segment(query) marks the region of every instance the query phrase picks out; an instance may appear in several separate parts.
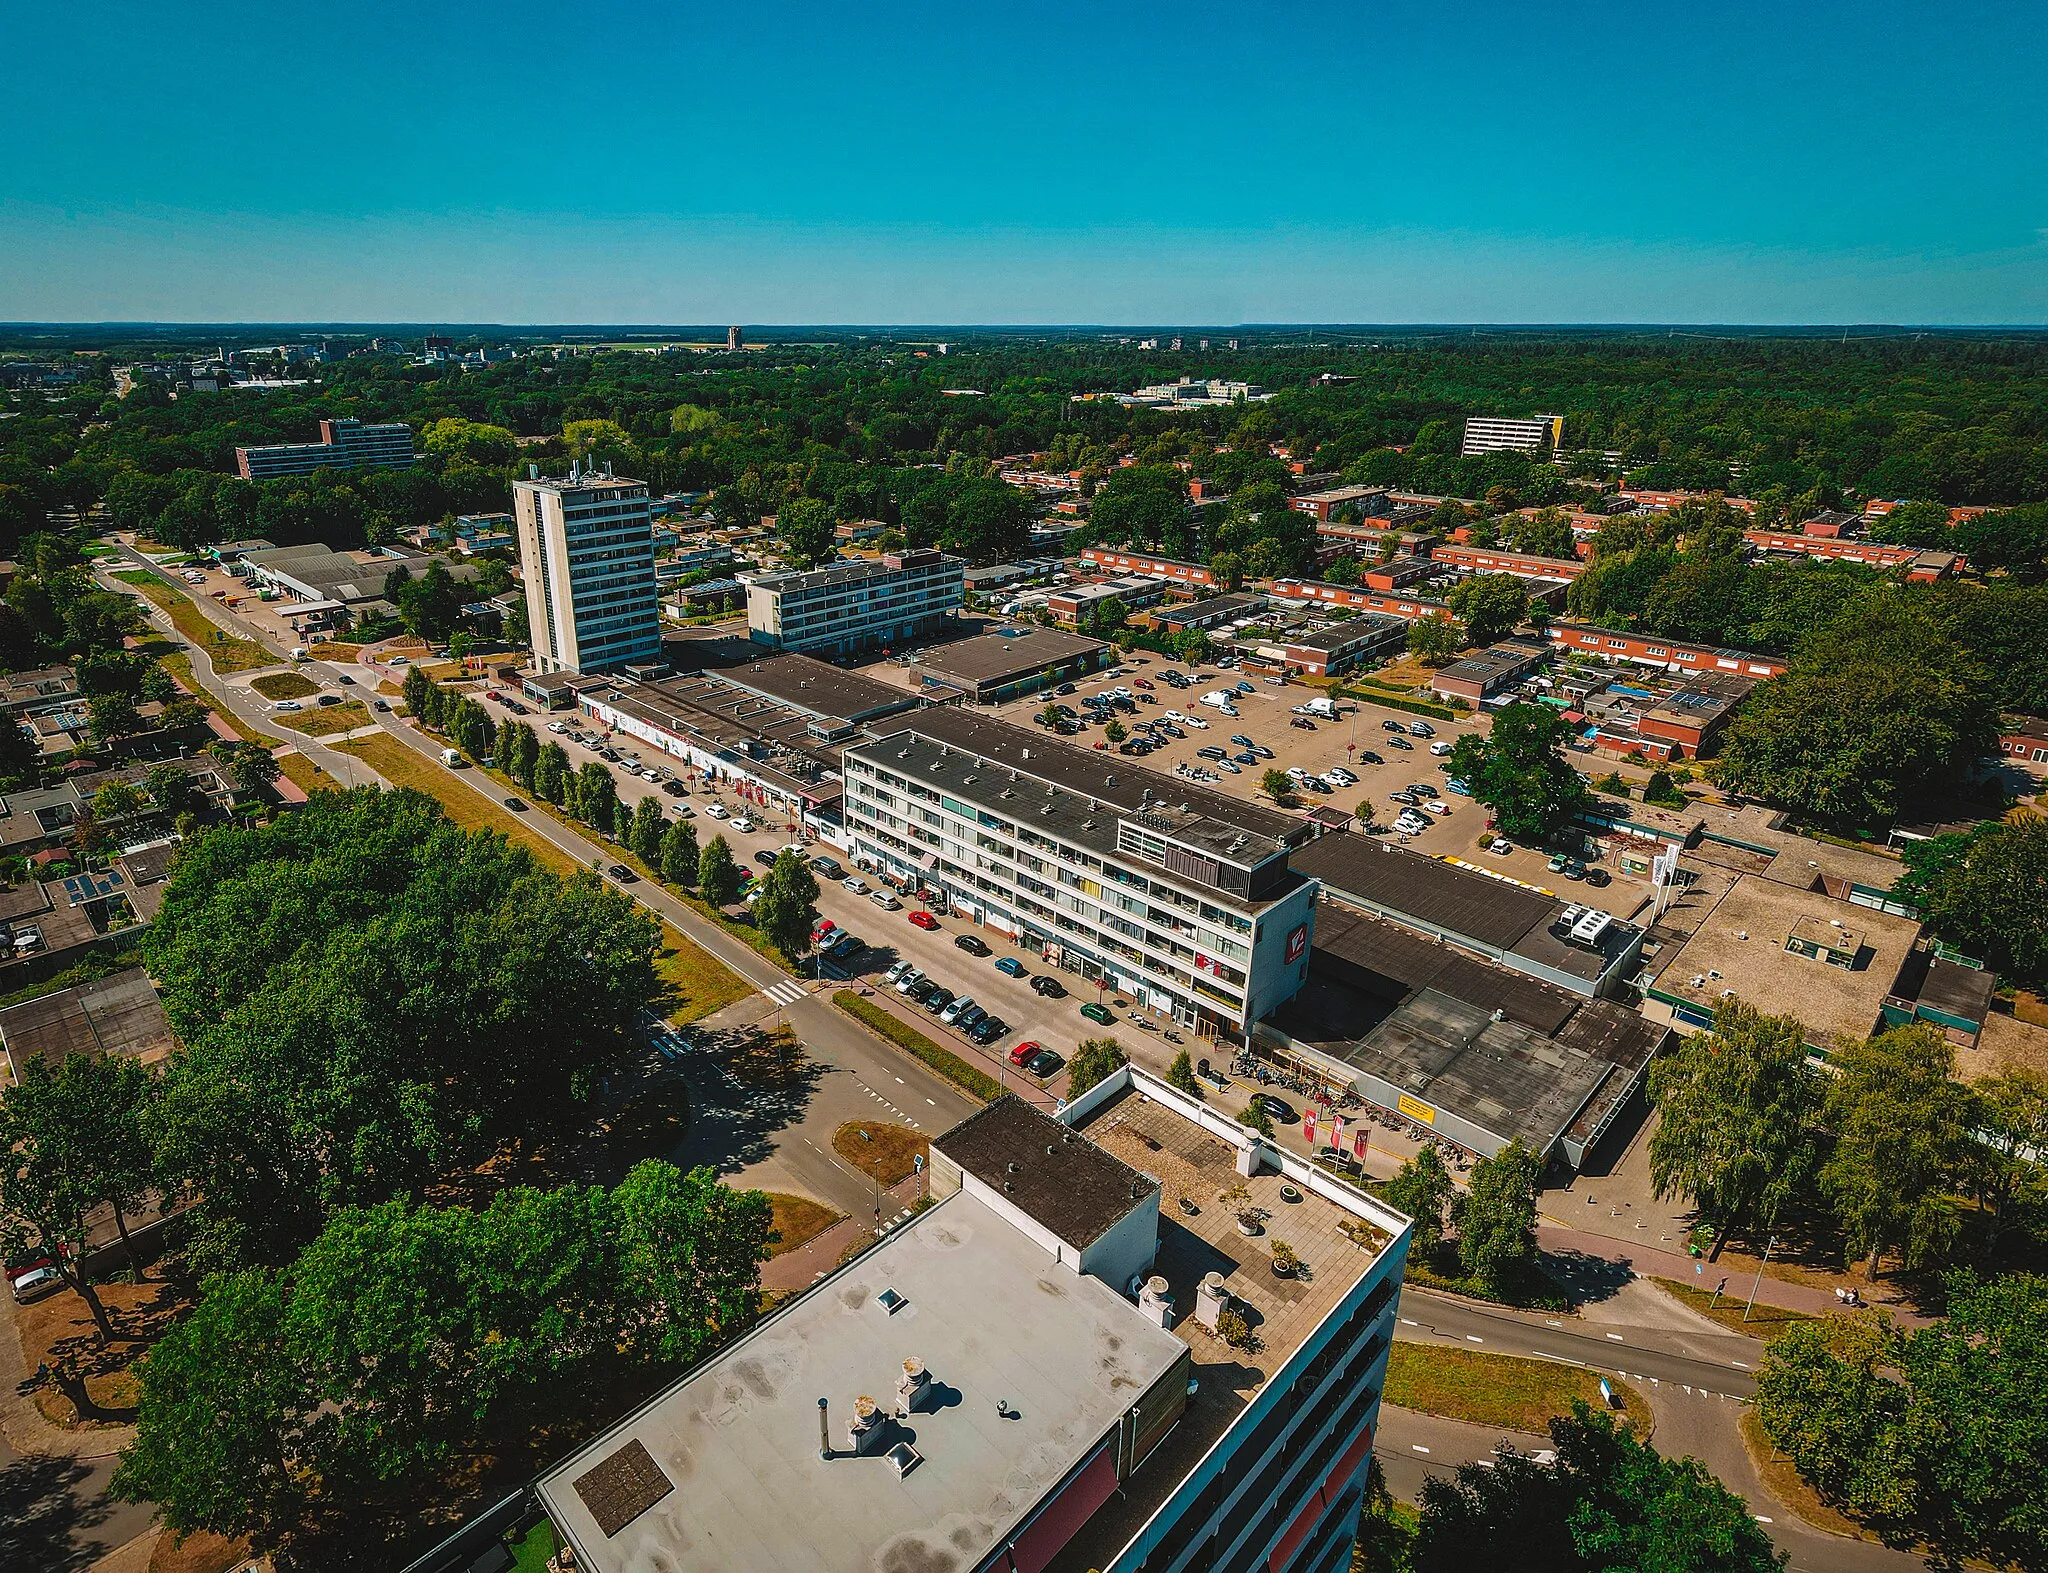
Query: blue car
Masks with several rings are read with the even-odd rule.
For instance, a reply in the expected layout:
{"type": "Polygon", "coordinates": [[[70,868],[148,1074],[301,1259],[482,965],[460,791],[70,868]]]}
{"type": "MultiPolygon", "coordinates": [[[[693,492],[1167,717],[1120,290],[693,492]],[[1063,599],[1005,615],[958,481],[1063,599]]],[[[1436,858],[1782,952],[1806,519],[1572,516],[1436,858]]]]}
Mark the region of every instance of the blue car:
{"type": "Polygon", "coordinates": [[[1024,978],[1027,974],[1027,970],[1024,965],[1012,957],[1005,956],[995,962],[996,969],[1014,978],[1024,978]]]}
{"type": "Polygon", "coordinates": [[[1445,789],[1455,794],[1463,796],[1471,796],[1470,785],[1461,779],[1455,778],[1448,778],[1445,783],[1445,789]]]}

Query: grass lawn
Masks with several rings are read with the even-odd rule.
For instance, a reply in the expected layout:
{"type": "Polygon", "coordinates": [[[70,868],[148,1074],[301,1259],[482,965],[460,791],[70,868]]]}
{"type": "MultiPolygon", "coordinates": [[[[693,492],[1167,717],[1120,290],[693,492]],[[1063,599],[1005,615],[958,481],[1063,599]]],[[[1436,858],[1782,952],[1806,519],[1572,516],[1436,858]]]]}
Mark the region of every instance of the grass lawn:
{"type": "Polygon", "coordinates": [[[880,1121],[856,1121],[844,1124],[834,1133],[833,1149],[853,1167],[863,1173],[878,1178],[884,1187],[896,1184],[913,1173],[913,1158],[928,1155],[928,1140],[923,1134],[910,1128],[880,1121]]]}
{"type": "Polygon", "coordinates": [[[675,927],[663,921],[661,932],[661,947],[655,958],[655,972],[672,997],[664,1012],[666,1019],[677,1026],[701,1019],[753,993],[753,986],[675,927]]]}
{"type": "Polygon", "coordinates": [[[500,803],[454,779],[401,742],[383,734],[340,742],[335,747],[362,759],[391,785],[413,788],[440,800],[452,821],[465,830],[482,828],[497,831],[528,847],[543,865],[566,877],[580,866],[552,843],[534,833],[500,803]]]}
{"type": "Polygon", "coordinates": [[[544,1518],[527,1530],[518,1538],[507,1543],[515,1558],[513,1573],[545,1573],[548,1560],[560,1549],[551,1522],[544,1518]]]}
{"type": "Polygon", "coordinates": [[[803,1245],[842,1219],[843,1215],[807,1197],[777,1192],[767,1192],[772,1208],[772,1228],[776,1236],[771,1248],[772,1255],[779,1255],[803,1245]]]}
{"type": "Polygon", "coordinates": [[[257,743],[266,748],[277,748],[284,740],[252,728],[233,713],[217,703],[195,676],[189,652],[182,648],[162,650],[157,659],[188,691],[198,702],[216,715],[242,740],[257,743]]]}
{"type": "Polygon", "coordinates": [[[1754,1408],[1746,1405],[1738,1421],[1745,1447],[1765,1489],[1797,1517],[1825,1532],[1872,1542],[1878,1537],[1829,1505],[1800,1474],[1790,1458],[1779,1452],[1765,1434],[1754,1408]]]}
{"type": "MultiPolygon", "coordinates": [[[[1383,1397],[1401,1407],[1457,1420],[1542,1435],[1551,1417],[1569,1412],[1572,1399],[1579,1398],[1600,1409],[1599,1373],[1562,1362],[1512,1357],[1453,1347],[1397,1341],[1392,1345],[1383,1397]]],[[[1647,1436],[1651,1418],[1645,1397],[1619,1378],[1608,1378],[1641,1436],[1647,1436]]]]}
{"type": "Polygon", "coordinates": [[[1797,1324],[1818,1319],[1808,1314],[1757,1303],[1745,1323],[1742,1309],[1747,1294],[1723,1293],[1716,1307],[1709,1304],[1714,1298],[1711,1290],[1700,1289],[1680,1281],[1660,1277],[1653,1280],[1659,1287],[1689,1308],[1719,1323],[1727,1329],[1768,1342],[1781,1336],[1797,1324]]]}
{"type": "Polygon", "coordinates": [[[258,669],[278,664],[284,658],[258,643],[228,635],[208,619],[189,598],[183,596],[157,576],[144,570],[123,570],[113,576],[134,586],[148,599],[169,613],[175,628],[189,643],[207,650],[217,672],[224,674],[258,669]]]}
{"type": "Polygon", "coordinates": [[[267,700],[276,701],[302,698],[319,692],[319,685],[299,671],[282,671],[263,675],[251,680],[251,688],[267,700]]]}
{"type": "Polygon", "coordinates": [[[338,705],[317,707],[300,713],[282,715],[277,718],[280,725],[305,735],[324,736],[353,730],[370,724],[370,713],[361,703],[352,701],[338,705]]]}
{"type": "Polygon", "coordinates": [[[356,644],[320,641],[310,644],[308,648],[309,658],[339,662],[353,662],[358,659],[364,647],[356,644]]]}
{"type": "Polygon", "coordinates": [[[1004,1091],[998,1082],[880,1006],[849,989],[841,989],[833,995],[835,1005],[893,1043],[914,1055],[966,1092],[985,1101],[992,1101],[1004,1091]]]}
{"type": "Polygon", "coordinates": [[[277,762],[285,777],[310,795],[321,790],[342,788],[343,784],[306,756],[295,752],[278,756],[277,762]]]}

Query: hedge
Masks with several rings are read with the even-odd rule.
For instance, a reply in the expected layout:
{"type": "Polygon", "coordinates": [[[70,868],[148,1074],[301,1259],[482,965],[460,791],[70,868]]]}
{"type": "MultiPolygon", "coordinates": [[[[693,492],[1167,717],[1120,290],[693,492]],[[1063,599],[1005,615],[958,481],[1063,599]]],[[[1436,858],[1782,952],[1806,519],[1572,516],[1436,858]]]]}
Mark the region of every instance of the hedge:
{"type": "Polygon", "coordinates": [[[1450,720],[1460,719],[1460,714],[1443,705],[1402,698],[1376,689],[1363,694],[1354,689],[1347,689],[1347,696],[1367,703],[1439,719],[1450,720]]]}
{"type": "Polygon", "coordinates": [[[849,988],[834,993],[834,1004],[891,1042],[906,1050],[964,1090],[986,1102],[1001,1096],[1004,1090],[998,1082],[894,1015],[849,988]]]}

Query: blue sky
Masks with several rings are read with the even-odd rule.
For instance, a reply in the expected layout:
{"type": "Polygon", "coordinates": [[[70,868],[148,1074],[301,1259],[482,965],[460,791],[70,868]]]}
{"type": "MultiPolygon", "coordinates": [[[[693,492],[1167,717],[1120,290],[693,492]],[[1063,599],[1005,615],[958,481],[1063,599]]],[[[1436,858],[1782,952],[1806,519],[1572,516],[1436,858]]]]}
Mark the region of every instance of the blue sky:
{"type": "Polygon", "coordinates": [[[525,4],[27,4],[0,0],[13,71],[0,115],[0,319],[1233,324],[1237,322],[1603,321],[2019,323],[2048,321],[2048,138],[2040,128],[2048,30],[2041,4],[1739,4],[1174,4],[525,4]]]}

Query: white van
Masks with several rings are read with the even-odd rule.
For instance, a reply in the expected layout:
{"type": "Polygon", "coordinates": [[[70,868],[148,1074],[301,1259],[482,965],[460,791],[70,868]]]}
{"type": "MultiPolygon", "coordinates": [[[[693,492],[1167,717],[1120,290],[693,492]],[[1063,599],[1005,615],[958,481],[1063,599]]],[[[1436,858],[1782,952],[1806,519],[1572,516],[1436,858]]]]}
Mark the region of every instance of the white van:
{"type": "Polygon", "coordinates": [[[461,768],[464,762],[463,755],[456,748],[444,748],[441,752],[442,763],[451,768],[461,768]]]}

